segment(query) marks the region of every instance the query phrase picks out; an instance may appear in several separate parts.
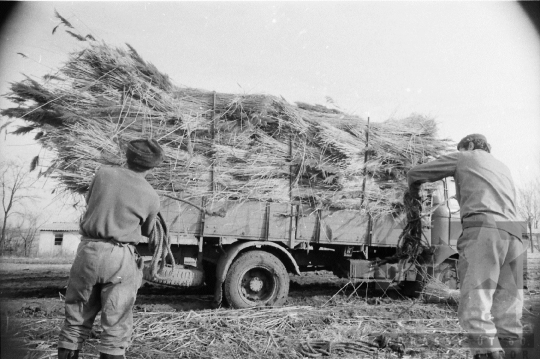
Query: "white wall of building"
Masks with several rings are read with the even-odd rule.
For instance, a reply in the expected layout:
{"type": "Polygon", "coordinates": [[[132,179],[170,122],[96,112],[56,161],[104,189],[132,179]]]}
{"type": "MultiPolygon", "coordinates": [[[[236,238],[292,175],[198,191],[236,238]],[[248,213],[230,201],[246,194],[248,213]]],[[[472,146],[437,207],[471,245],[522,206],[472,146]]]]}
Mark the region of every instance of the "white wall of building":
{"type": "Polygon", "coordinates": [[[71,257],[75,255],[78,246],[80,242],[80,235],[76,232],[63,232],[41,231],[39,240],[38,255],[40,257],[61,257],[59,256],[71,257]],[[55,244],[55,235],[62,235],[62,239],[61,244],[55,244]]]}

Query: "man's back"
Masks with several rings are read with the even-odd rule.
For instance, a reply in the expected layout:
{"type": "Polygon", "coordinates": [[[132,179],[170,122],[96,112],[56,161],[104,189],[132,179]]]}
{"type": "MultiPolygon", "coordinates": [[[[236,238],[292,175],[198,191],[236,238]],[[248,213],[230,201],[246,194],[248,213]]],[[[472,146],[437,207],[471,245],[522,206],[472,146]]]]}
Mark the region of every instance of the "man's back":
{"type": "Polygon", "coordinates": [[[517,221],[517,217],[515,205],[515,187],[509,169],[502,163],[496,159],[488,152],[481,150],[459,152],[457,155],[457,163],[454,177],[456,182],[456,192],[460,207],[462,217],[466,217],[477,214],[492,215],[495,221],[517,221]]]}
{"type": "Polygon", "coordinates": [[[420,198],[420,187],[422,183],[440,180],[446,177],[453,176],[456,182],[456,192],[460,206],[463,230],[457,242],[459,257],[457,270],[460,283],[460,296],[458,312],[459,321],[463,329],[467,332],[469,349],[474,358],[499,358],[506,348],[513,350],[512,357],[520,354],[521,321],[523,302],[521,278],[522,258],[524,248],[521,239],[521,230],[516,222],[515,191],[513,180],[507,167],[490,155],[491,147],[484,136],[480,134],[472,134],[463,138],[457,145],[458,151],[441,157],[431,162],[413,167],[408,173],[409,194],[414,198],[420,198]],[[516,348],[512,343],[518,343],[516,348]]]}
{"type": "Polygon", "coordinates": [[[148,236],[152,227],[152,223],[159,209],[159,198],[157,194],[147,181],[137,173],[129,169],[120,167],[109,167],[103,166],[97,171],[87,196],[88,207],[80,226],[80,233],[84,236],[91,238],[110,239],[121,242],[138,242],[141,234],[140,228],[142,225],[142,234],[148,236]]]}

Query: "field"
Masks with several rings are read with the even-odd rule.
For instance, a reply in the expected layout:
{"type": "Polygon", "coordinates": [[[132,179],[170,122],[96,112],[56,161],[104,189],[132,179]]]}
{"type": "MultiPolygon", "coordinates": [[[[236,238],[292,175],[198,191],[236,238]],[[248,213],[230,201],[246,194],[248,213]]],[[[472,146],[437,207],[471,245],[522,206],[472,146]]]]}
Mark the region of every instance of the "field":
{"type": "MultiPolygon", "coordinates": [[[[386,348],[378,350],[379,357],[398,358],[467,358],[465,337],[461,332],[457,319],[457,305],[449,303],[436,303],[409,299],[392,290],[385,290],[375,284],[354,286],[328,272],[321,271],[292,277],[289,299],[284,307],[252,310],[212,309],[212,296],[202,289],[183,290],[163,287],[145,283],[139,291],[135,308],[135,330],[133,343],[127,354],[127,358],[305,358],[325,355],[329,358],[358,358],[371,357],[378,351],[370,345],[381,333],[390,343],[386,348]]],[[[2,358],[55,358],[58,332],[63,320],[63,296],[69,275],[70,264],[66,262],[6,259],[0,261],[0,290],[2,321],[2,358]]],[[[524,322],[526,330],[540,329],[540,305],[540,253],[528,254],[529,287],[525,292],[524,322]]],[[[80,358],[99,358],[96,348],[100,332],[97,319],[91,337],[87,342],[80,358]]]]}

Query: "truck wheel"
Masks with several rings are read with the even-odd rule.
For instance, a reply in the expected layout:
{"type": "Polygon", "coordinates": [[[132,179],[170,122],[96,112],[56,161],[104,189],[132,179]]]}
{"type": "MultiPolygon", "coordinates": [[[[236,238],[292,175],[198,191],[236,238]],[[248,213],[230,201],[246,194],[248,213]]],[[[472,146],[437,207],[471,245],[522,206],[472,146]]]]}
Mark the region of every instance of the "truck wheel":
{"type": "Polygon", "coordinates": [[[267,252],[255,250],[244,253],[233,263],[227,274],[224,287],[225,291],[225,296],[229,304],[234,308],[247,308],[261,306],[282,306],[286,300],[288,295],[290,278],[284,265],[277,257],[267,252]]]}
{"type": "Polygon", "coordinates": [[[145,265],[143,269],[143,278],[148,281],[151,282],[164,285],[187,287],[199,286],[203,284],[204,278],[204,272],[194,267],[177,265],[173,269],[169,264],[164,267],[162,272],[157,274],[161,278],[152,277],[151,273],[151,269],[149,266],[145,265]]]}
{"type": "Polygon", "coordinates": [[[459,289],[459,282],[457,274],[456,264],[454,263],[457,262],[453,260],[451,261],[446,261],[440,264],[436,278],[450,289],[455,290],[459,289]]]}

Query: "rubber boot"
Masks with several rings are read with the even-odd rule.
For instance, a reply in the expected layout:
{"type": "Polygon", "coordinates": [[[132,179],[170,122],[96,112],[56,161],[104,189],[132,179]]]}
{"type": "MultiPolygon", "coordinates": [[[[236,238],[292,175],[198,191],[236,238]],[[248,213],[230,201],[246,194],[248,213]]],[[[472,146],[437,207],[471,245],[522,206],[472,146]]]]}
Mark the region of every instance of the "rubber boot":
{"type": "Polygon", "coordinates": [[[125,359],[125,356],[123,355],[113,355],[104,353],[100,353],[100,359],[125,359]]]}
{"type": "Polygon", "coordinates": [[[79,354],[79,350],[72,350],[64,348],[58,348],[58,359],[78,359],[79,354]]]}

